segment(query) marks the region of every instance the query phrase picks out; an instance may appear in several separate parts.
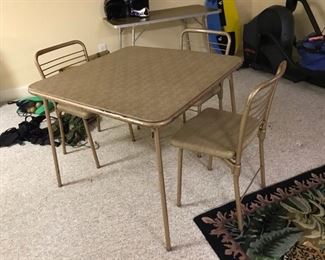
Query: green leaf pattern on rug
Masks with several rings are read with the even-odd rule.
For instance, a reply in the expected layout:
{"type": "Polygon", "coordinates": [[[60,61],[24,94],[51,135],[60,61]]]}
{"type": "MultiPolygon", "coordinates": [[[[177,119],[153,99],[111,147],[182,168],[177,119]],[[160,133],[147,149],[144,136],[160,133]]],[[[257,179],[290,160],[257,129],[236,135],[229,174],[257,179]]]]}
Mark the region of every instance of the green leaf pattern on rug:
{"type": "Polygon", "coordinates": [[[270,231],[272,232],[262,234],[260,238],[254,242],[250,243],[250,248],[248,249],[247,254],[251,259],[280,259],[295,243],[299,238],[301,234],[300,230],[294,227],[287,227],[280,230],[270,231]],[[259,258],[263,256],[268,258],[259,258]]]}
{"type": "Polygon", "coordinates": [[[263,208],[259,208],[253,213],[255,214],[246,215],[244,219],[244,230],[242,233],[238,228],[237,221],[231,221],[225,224],[226,227],[230,232],[236,241],[236,242],[240,244],[242,248],[246,251],[251,247],[251,243],[259,240],[261,236],[265,233],[271,232],[275,230],[281,230],[289,225],[288,222],[287,211],[283,208],[277,203],[273,203],[275,204],[270,204],[263,208]]]}
{"type": "Polygon", "coordinates": [[[293,197],[290,197],[284,201],[279,204],[288,211],[288,216],[300,229],[304,231],[304,238],[309,241],[310,241],[315,245],[321,248],[325,248],[325,185],[321,185],[318,190],[312,189],[297,195],[293,197]]]}
{"type": "Polygon", "coordinates": [[[250,259],[272,260],[279,259],[294,246],[297,241],[304,240],[310,241],[315,245],[321,248],[325,247],[325,205],[325,185],[322,185],[316,189],[311,189],[295,196],[291,196],[279,203],[274,203],[258,209],[252,214],[245,216],[244,223],[244,231],[240,233],[236,220],[226,223],[225,225],[236,241],[246,252],[250,259]]]}
{"type": "Polygon", "coordinates": [[[251,194],[244,198],[242,202],[244,212],[243,227],[242,231],[239,230],[233,202],[211,210],[198,216],[194,219],[197,224],[215,251],[221,259],[229,259],[273,260],[310,260],[325,260],[325,165],[251,194]]]}

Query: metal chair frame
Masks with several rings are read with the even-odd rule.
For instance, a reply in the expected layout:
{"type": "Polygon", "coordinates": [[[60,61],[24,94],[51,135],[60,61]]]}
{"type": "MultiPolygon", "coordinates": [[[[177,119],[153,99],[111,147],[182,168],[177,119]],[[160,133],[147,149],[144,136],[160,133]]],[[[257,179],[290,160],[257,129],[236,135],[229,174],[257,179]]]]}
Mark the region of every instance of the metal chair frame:
{"type": "MultiPolygon", "coordinates": [[[[272,79],[258,85],[250,94],[247,99],[243,114],[241,116],[238,138],[238,144],[236,150],[235,148],[233,159],[219,157],[224,160],[231,169],[233,177],[233,182],[235,197],[238,225],[240,230],[243,230],[243,221],[241,205],[241,201],[247,192],[259,172],[261,176],[261,186],[265,188],[265,173],[264,150],[264,141],[266,134],[267,124],[272,102],[278,82],[285,72],[286,68],[286,61],[283,61],[279,66],[276,74],[272,79]],[[241,164],[242,154],[247,145],[252,141],[253,137],[256,132],[259,140],[259,152],[260,166],[242,196],[240,194],[239,180],[241,169],[241,164]],[[251,124],[247,124],[249,120],[251,124]],[[251,123],[253,120],[254,124],[251,123]]],[[[182,172],[183,148],[179,144],[178,149],[178,166],[177,189],[177,206],[181,206],[182,172]]],[[[212,155],[209,155],[208,169],[212,170],[212,155]]],[[[200,118],[200,114],[196,116],[200,118]]],[[[220,125],[220,129],[224,126],[220,125]]]]}
{"type": "MultiPolygon", "coordinates": [[[[215,52],[219,52],[225,55],[229,55],[231,44],[231,37],[229,33],[222,31],[211,30],[205,29],[200,29],[192,28],[190,29],[186,29],[182,31],[180,39],[180,50],[186,50],[184,49],[192,50],[193,45],[193,41],[190,40],[190,35],[199,34],[204,35],[206,39],[205,45],[203,47],[203,51],[207,51],[209,53],[215,52]],[[222,37],[226,39],[226,43],[217,43],[209,41],[209,35],[214,35],[217,37],[222,37]]],[[[223,81],[210,93],[194,104],[193,107],[196,108],[195,112],[199,113],[201,112],[203,103],[205,102],[215,95],[219,96],[218,97],[219,105],[219,109],[222,110],[223,108],[223,81]]],[[[230,92],[231,106],[232,112],[236,113],[236,108],[234,90],[233,76],[232,75],[228,77],[230,92]]],[[[183,121],[186,122],[186,116],[184,112],[183,117],[183,121]]]]}
{"type": "MultiPolygon", "coordinates": [[[[73,66],[80,65],[84,63],[89,61],[88,53],[84,43],[78,40],[73,40],[59,44],[37,51],[35,55],[35,63],[37,68],[43,79],[47,78],[61,72],[65,71],[73,66]],[[60,53],[60,56],[56,56],[55,53],[56,52],[60,53]],[[49,55],[47,59],[45,55],[49,55]]],[[[68,113],[82,118],[85,129],[95,162],[97,168],[100,168],[100,166],[94,142],[89,128],[88,119],[96,117],[97,123],[97,127],[99,132],[101,131],[100,124],[100,116],[86,111],[81,109],[67,109],[66,105],[55,104],[54,105],[59,124],[63,154],[67,154],[66,148],[64,131],[62,119],[62,113],[68,113]]],[[[129,124],[129,129],[133,142],[134,138],[133,130],[131,124],[129,124]]]]}

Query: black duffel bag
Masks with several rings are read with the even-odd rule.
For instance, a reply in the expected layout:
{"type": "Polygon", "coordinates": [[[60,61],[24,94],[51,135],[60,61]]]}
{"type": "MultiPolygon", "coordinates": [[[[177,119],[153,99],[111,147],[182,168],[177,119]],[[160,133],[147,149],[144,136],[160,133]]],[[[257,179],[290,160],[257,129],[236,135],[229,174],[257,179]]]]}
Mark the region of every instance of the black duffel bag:
{"type": "Polygon", "coordinates": [[[120,18],[124,18],[128,16],[128,7],[125,1],[123,0],[105,0],[104,3],[104,9],[107,19],[110,20],[120,18]]]}

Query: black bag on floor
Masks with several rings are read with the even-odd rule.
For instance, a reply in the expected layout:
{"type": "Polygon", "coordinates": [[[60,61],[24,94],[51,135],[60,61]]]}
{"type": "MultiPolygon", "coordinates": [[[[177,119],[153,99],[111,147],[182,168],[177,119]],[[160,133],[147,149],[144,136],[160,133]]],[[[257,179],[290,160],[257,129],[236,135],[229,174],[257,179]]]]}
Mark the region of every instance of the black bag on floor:
{"type": "Polygon", "coordinates": [[[7,147],[16,144],[23,144],[23,139],[22,141],[19,135],[18,130],[18,129],[13,127],[8,129],[0,135],[0,147],[7,147]]]}
{"type": "MultiPolygon", "coordinates": [[[[44,120],[45,116],[41,116],[35,117],[31,116],[27,116],[23,122],[19,123],[18,128],[11,128],[7,130],[0,135],[0,147],[7,147],[16,144],[23,145],[25,140],[33,144],[46,145],[50,144],[48,132],[48,128],[40,128],[40,123],[44,120]]],[[[57,147],[60,143],[55,142],[55,144],[57,147]]]]}

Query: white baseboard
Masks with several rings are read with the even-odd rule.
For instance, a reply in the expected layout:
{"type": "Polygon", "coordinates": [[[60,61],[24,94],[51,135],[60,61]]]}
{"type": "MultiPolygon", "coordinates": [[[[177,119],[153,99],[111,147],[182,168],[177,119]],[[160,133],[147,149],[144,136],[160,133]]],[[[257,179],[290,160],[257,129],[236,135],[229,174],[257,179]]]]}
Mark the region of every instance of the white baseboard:
{"type": "Polygon", "coordinates": [[[9,101],[18,99],[23,97],[30,96],[32,95],[29,93],[28,92],[28,85],[20,87],[11,89],[0,90],[0,103],[3,103],[9,101]]]}

